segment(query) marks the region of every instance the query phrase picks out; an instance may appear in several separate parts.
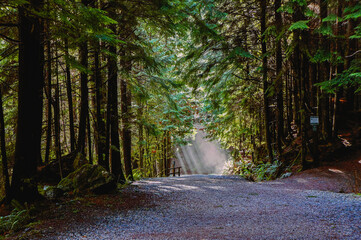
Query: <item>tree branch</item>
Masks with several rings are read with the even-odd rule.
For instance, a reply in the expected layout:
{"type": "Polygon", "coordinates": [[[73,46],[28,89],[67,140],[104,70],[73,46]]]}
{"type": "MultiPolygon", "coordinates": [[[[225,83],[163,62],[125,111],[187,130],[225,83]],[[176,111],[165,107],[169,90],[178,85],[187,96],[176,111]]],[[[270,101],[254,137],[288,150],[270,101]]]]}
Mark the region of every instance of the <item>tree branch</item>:
{"type": "Polygon", "coordinates": [[[352,57],[357,54],[361,52],[361,50],[358,50],[352,54],[348,56],[345,57],[348,58],[352,57]]]}
{"type": "Polygon", "coordinates": [[[14,23],[0,23],[0,26],[3,27],[18,27],[18,24],[14,23]]]}
{"type": "Polygon", "coordinates": [[[18,43],[21,41],[14,39],[13,39],[2,34],[0,34],[0,38],[1,37],[10,42],[14,42],[18,43]]]}
{"type": "Polygon", "coordinates": [[[262,81],[255,78],[244,78],[237,75],[233,73],[232,74],[232,75],[242,80],[249,81],[251,81],[259,83],[262,81]]]}

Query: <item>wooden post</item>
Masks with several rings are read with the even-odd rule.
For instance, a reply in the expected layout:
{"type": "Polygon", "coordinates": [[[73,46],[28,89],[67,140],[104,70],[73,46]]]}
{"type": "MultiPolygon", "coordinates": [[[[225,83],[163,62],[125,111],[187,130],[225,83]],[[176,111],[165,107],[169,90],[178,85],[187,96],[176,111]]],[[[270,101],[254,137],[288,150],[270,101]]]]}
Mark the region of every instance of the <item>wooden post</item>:
{"type": "Polygon", "coordinates": [[[175,178],[175,161],[173,161],[173,175],[175,178]]]}

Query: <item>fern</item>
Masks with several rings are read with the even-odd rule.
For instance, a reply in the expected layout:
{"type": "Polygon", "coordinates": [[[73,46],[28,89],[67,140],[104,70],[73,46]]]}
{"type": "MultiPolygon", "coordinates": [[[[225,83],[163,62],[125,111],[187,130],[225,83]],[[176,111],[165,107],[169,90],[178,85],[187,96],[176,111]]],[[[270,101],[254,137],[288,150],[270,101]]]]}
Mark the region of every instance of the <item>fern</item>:
{"type": "Polygon", "coordinates": [[[303,21],[299,21],[294,23],[290,26],[288,30],[290,31],[299,30],[304,30],[309,28],[307,24],[310,20],[301,20],[303,21]]]}
{"type": "Polygon", "coordinates": [[[331,14],[326,17],[322,19],[322,22],[336,22],[334,21],[338,20],[338,16],[334,14],[331,14]]]}

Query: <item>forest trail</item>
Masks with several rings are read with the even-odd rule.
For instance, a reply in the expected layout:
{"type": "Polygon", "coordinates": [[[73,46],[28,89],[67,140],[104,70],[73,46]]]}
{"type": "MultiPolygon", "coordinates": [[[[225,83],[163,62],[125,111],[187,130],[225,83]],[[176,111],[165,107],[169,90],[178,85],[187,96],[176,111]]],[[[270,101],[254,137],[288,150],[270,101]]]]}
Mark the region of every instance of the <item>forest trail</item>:
{"type": "MultiPolygon", "coordinates": [[[[345,194],[315,190],[308,190],[291,187],[287,184],[270,184],[269,182],[259,183],[250,182],[238,177],[214,175],[189,175],[180,177],[145,179],[134,183],[122,191],[121,196],[117,195],[111,198],[112,203],[106,208],[102,208],[98,205],[90,205],[88,210],[78,210],[77,218],[43,223],[39,239],[361,239],[361,197],[353,194],[345,194]],[[119,206],[115,202],[123,202],[119,206]]],[[[94,198],[86,203],[96,202],[98,198],[94,198]]]]}

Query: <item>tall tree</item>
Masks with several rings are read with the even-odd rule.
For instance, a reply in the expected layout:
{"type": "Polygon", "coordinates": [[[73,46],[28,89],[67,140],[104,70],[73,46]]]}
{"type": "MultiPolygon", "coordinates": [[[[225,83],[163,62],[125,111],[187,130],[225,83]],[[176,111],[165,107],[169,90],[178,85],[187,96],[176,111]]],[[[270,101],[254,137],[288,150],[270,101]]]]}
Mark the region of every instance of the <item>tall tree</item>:
{"type": "Polygon", "coordinates": [[[121,103],[122,119],[123,127],[122,131],[123,139],[123,149],[124,159],[125,171],[126,175],[129,180],[134,181],[132,170],[131,145],[132,147],[131,127],[131,123],[130,119],[131,119],[130,113],[131,103],[131,92],[128,88],[126,79],[122,78],[121,81],[121,103]]]}
{"type": "Polygon", "coordinates": [[[72,87],[71,74],[69,60],[69,54],[68,39],[66,38],[64,43],[66,60],[66,88],[68,104],[69,119],[69,123],[70,141],[71,151],[75,151],[75,141],[76,143],[75,136],[74,119],[73,100],[72,87]]]}
{"type": "MultiPolygon", "coordinates": [[[[52,134],[52,65],[51,67],[52,61],[51,43],[50,34],[50,22],[48,19],[46,22],[46,40],[47,56],[46,67],[47,65],[46,72],[46,77],[47,83],[46,87],[47,107],[46,111],[47,117],[47,128],[46,140],[45,159],[44,158],[45,164],[49,162],[52,134]]],[[[47,7],[49,8],[49,2],[47,7]]]]}
{"type": "Polygon", "coordinates": [[[2,172],[4,180],[5,192],[5,200],[7,200],[10,196],[10,181],[8,169],[8,161],[6,149],[6,142],[5,129],[4,116],[3,103],[2,99],[3,99],[2,93],[3,89],[0,89],[0,145],[1,149],[2,167],[2,172]]]}
{"type": "Polygon", "coordinates": [[[96,118],[95,122],[96,128],[96,136],[97,152],[98,164],[104,167],[109,171],[109,161],[106,157],[106,153],[108,149],[106,147],[106,135],[104,115],[103,111],[105,94],[106,93],[105,84],[102,77],[101,73],[100,64],[100,46],[99,41],[94,43],[94,68],[95,90],[95,106],[96,118]]]}
{"type": "MultiPolygon", "coordinates": [[[[81,98],[80,105],[79,128],[77,150],[85,156],[85,151],[86,133],[88,114],[89,114],[88,110],[89,106],[88,91],[88,76],[87,72],[88,64],[88,43],[86,39],[82,39],[84,40],[80,44],[79,52],[80,58],[80,62],[84,69],[80,72],[80,90],[81,98]]],[[[81,2],[84,6],[88,6],[90,2],[89,0],[82,0],[81,2]]]]}
{"type": "Polygon", "coordinates": [[[282,50],[281,46],[282,38],[281,34],[282,32],[282,18],[280,10],[281,4],[281,0],[275,0],[274,5],[275,22],[276,30],[276,80],[275,85],[277,97],[277,145],[278,151],[281,155],[282,147],[282,141],[284,138],[284,121],[283,90],[283,84],[282,61],[282,50]]]}
{"type": "MultiPolygon", "coordinates": [[[[321,107],[322,115],[322,123],[323,133],[326,139],[330,140],[332,136],[332,130],[330,120],[330,95],[325,92],[323,92],[322,97],[322,103],[321,107]]],[[[321,82],[326,81],[330,79],[330,63],[328,59],[323,62],[320,63],[320,68],[319,77],[321,82]]],[[[330,44],[327,35],[321,35],[320,38],[321,51],[327,56],[330,52],[330,44]]],[[[320,15],[321,19],[323,19],[327,17],[328,13],[328,0],[320,0],[320,15]]],[[[323,24],[322,22],[323,27],[327,27],[328,23],[324,22],[323,24]]]]}
{"type": "Polygon", "coordinates": [[[37,165],[41,158],[41,136],[43,101],[43,88],[44,82],[43,71],[44,53],[42,34],[42,26],[40,18],[33,13],[41,12],[43,5],[43,0],[30,0],[29,3],[22,4],[18,7],[19,21],[19,36],[20,40],[19,49],[19,78],[18,101],[18,114],[15,153],[15,162],[13,172],[11,187],[11,197],[23,201],[33,201],[39,196],[35,180],[37,165]]]}
{"type": "MultiPolygon", "coordinates": [[[[111,167],[111,171],[117,178],[119,182],[125,182],[125,179],[122,167],[120,153],[119,128],[118,103],[118,78],[117,55],[116,46],[110,44],[108,49],[109,53],[108,60],[108,109],[107,114],[110,116],[106,118],[109,120],[110,142],[110,151],[111,167]]],[[[111,17],[115,17],[115,2],[111,1],[109,4],[109,14],[111,17]]],[[[116,25],[112,24],[110,27],[115,34],[117,32],[116,25]]]]}
{"type": "Polygon", "coordinates": [[[263,0],[260,0],[260,13],[261,33],[261,37],[260,37],[262,53],[262,64],[263,92],[264,116],[265,121],[264,119],[266,137],[266,141],[269,159],[269,161],[273,162],[273,151],[271,146],[270,117],[269,103],[268,94],[269,87],[268,84],[268,65],[267,50],[265,38],[266,24],[266,13],[267,1],[263,0]]]}

